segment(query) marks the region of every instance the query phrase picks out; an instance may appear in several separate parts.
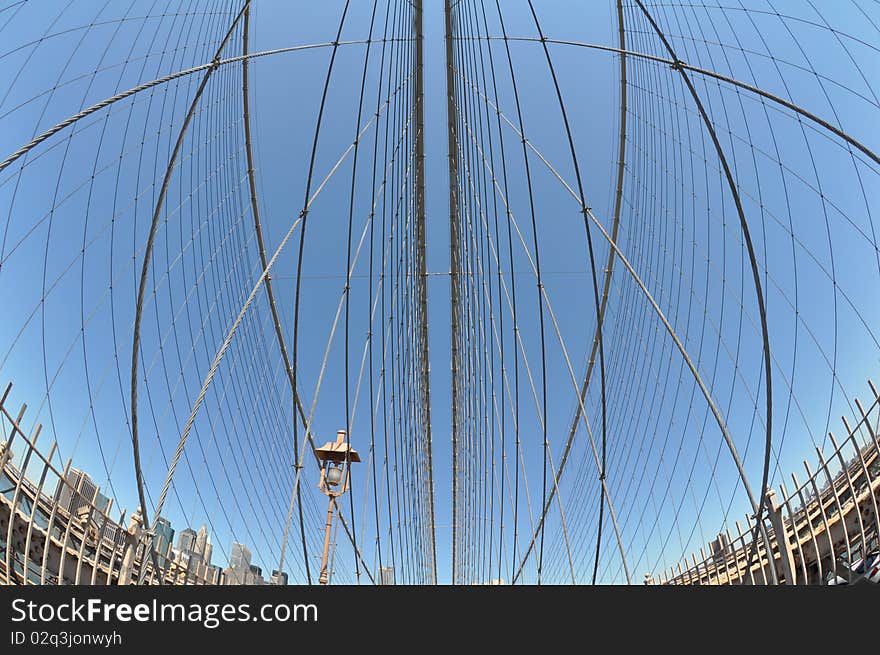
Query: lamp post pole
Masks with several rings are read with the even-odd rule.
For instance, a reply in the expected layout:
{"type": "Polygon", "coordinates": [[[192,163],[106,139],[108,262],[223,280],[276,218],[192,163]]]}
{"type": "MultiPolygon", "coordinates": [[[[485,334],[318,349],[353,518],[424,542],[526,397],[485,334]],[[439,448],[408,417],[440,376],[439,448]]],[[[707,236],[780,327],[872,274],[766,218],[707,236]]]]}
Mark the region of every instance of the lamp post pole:
{"type": "Polygon", "coordinates": [[[333,495],[328,494],[329,498],[327,513],[327,517],[325,529],[324,544],[320,571],[319,582],[322,585],[328,585],[328,564],[329,550],[331,535],[331,530],[333,519],[333,513],[335,498],[333,495]]]}

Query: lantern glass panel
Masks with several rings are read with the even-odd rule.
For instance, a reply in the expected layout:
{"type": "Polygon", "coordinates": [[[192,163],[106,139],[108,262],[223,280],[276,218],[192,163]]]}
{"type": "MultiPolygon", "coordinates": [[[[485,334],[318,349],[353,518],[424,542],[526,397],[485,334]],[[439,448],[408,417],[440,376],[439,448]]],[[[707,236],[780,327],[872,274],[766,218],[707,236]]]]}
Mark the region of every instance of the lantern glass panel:
{"type": "Polygon", "coordinates": [[[343,473],[342,468],[332,467],[327,471],[327,480],[330,485],[337,485],[341,482],[343,473]]]}

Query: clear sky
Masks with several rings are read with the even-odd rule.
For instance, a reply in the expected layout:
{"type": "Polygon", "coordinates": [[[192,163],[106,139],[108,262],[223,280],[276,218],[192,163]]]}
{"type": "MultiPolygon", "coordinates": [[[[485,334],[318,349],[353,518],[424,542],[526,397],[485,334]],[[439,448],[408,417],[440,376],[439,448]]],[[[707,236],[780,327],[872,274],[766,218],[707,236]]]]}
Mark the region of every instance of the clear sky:
{"type": "MultiPolygon", "coordinates": [[[[0,383],[14,382],[13,401],[28,404],[27,428],[43,423],[42,444],[58,441],[57,467],[70,458],[115,499],[114,511],[137,506],[130,437],[131,336],[143,250],[168,157],[203,72],[138,93],[67,128],[0,173],[0,383]]],[[[596,323],[583,217],[577,203],[534,150],[529,153],[536,240],[505,43],[457,42],[460,160],[463,233],[486,255],[473,260],[474,309],[486,291],[493,297],[470,322],[469,353],[485,367],[466,389],[490,417],[472,416],[471,468],[461,474],[462,582],[498,578],[498,539],[503,536],[501,577],[509,582],[541,508],[545,429],[553,467],[558,466],[578,404],[567,363],[580,386],[596,323]],[[498,167],[503,133],[513,230],[509,239],[499,193],[466,129],[482,147],[492,144],[498,167]],[[543,399],[539,307],[532,261],[537,248],[542,266],[547,394],[543,399]],[[503,496],[510,512],[513,475],[521,476],[517,523],[497,509],[503,496]],[[511,428],[517,404],[522,450],[518,466],[511,428]],[[509,395],[515,369],[521,375],[518,404],[509,395]],[[517,333],[505,295],[516,290],[517,333]],[[481,357],[499,348],[496,333],[508,341],[490,365],[481,357]],[[497,93],[487,81],[490,54],[497,74],[497,93]],[[504,112],[500,132],[485,99],[504,112]],[[500,416],[509,430],[502,461],[500,416]]],[[[880,365],[877,231],[878,165],[790,110],[691,73],[734,172],[763,280],[773,361],[773,487],[799,477],[830,429],[838,435],[880,365]]],[[[663,64],[629,58],[626,165],[618,244],[675,328],[716,400],[754,487],[760,488],[766,414],[760,321],[740,223],[709,135],[678,72],[663,64]]],[[[138,408],[148,503],[154,507],[187,416],[215,354],[261,270],[253,227],[244,146],[241,65],[220,67],[204,90],[169,187],[146,287],[138,408]]],[[[729,454],[692,377],[630,274],[617,262],[614,269],[605,330],[608,409],[608,481],[634,581],[680,561],[749,509],[729,454]]],[[[405,124],[410,81],[395,59],[404,49],[375,43],[339,46],[325,106],[311,191],[315,191],[356,137],[363,60],[369,52],[361,127],[382,110],[360,141],[352,226],[348,384],[352,441],[366,462],[355,469],[353,504],[358,541],[372,570],[397,550],[398,581],[417,582],[406,516],[381,510],[377,537],[374,509],[406,474],[376,467],[386,489],[372,478],[370,407],[383,417],[381,326],[390,306],[369,321],[381,270],[388,270],[387,300],[407,301],[410,280],[380,258],[395,219],[394,193],[406,190],[408,151],[390,156],[405,124]],[[374,136],[380,145],[378,181],[388,178],[369,231],[375,185],[370,169],[374,136]],[[360,367],[372,331],[375,390],[369,395],[369,366],[360,367]]],[[[209,61],[240,7],[238,0],[118,1],[103,3],[10,3],[0,11],[0,154],[3,158],[41,132],[85,107],[145,81],[209,61]]],[[[257,294],[199,412],[164,511],[177,530],[209,524],[216,561],[224,565],[233,539],[247,543],[267,574],[277,565],[293,479],[290,393],[265,296],[257,294]]],[[[682,61],[740,79],[795,102],[877,150],[878,17],[876,7],[854,0],[829,11],[816,3],[756,1],[709,6],[647,3],[682,61]]],[[[427,285],[438,580],[452,581],[452,455],[449,200],[446,73],[443,2],[427,2],[424,11],[427,285]]],[[[255,58],[249,66],[257,193],[270,257],[303,207],[316,119],[332,47],[255,58]]],[[[310,208],[301,292],[298,375],[308,413],[326,359],[312,427],[321,442],[345,426],[344,324],[331,329],[344,292],[353,158],[350,152],[310,208]]],[[[602,226],[612,229],[620,122],[619,57],[612,53],[551,42],[549,49],[569,118],[587,203],[602,226]]],[[[557,504],[547,516],[544,567],[547,582],[589,581],[597,531],[598,475],[585,429],[580,423],[557,504]]],[[[547,62],[539,42],[509,42],[527,140],[576,189],[571,155],[547,62]]],[[[333,42],[345,2],[254,1],[249,50],[333,42]]],[[[618,46],[616,2],[535,1],[543,33],[552,39],[618,46]]],[[[298,229],[272,272],[286,342],[292,345],[298,229]]],[[[313,578],[322,537],[324,503],[310,467],[302,472],[303,503],[313,578]]],[[[458,33],[502,35],[497,4],[465,1],[455,10],[458,33]]],[[[668,59],[668,54],[636,6],[625,2],[628,48],[668,59]]],[[[532,38],[538,33],[527,1],[500,3],[507,34],[532,38]]],[[[373,2],[351,2],[341,40],[367,39],[373,2]]],[[[605,530],[599,580],[622,582],[621,560],[611,530],[605,530]]],[[[296,517],[285,556],[293,581],[306,581],[296,517]]],[[[357,582],[351,547],[339,532],[336,569],[339,582],[357,582]]],[[[374,39],[386,29],[385,16],[405,15],[404,4],[377,2],[374,39]]],[[[602,423],[597,378],[584,402],[594,434],[602,423]]],[[[593,228],[600,289],[610,247],[593,228]]],[[[241,53],[240,25],[223,56],[241,53]]],[[[392,435],[383,427],[375,441],[377,457],[392,435]]],[[[535,582],[534,556],[522,579],[535,582]]]]}

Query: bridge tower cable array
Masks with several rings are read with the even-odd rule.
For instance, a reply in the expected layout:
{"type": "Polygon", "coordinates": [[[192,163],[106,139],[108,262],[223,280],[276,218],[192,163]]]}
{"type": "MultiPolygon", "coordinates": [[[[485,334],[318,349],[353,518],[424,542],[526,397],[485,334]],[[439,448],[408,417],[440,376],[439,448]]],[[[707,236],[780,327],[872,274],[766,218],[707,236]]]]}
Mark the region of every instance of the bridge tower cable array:
{"type": "Polygon", "coordinates": [[[784,5],[773,0],[695,3],[618,0],[567,7],[535,0],[333,1],[321,13],[249,0],[141,0],[46,7],[28,0],[0,9],[0,298],[8,311],[0,326],[0,581],[17,584],[212,584],[286,580],[351,584],[634,584],[809,584],[852,580],[879,538],[876,388],[869,383],[880,361],[880,310],[868,291],[880,285],[878,94],[872,74],[880,55],[880,15],[872,2],[784,5]],[[326,498],[316,483],[326,471],[316,449],[339,433],[364,464],[342,459],[348,497],[326,498]],[[431,271],[430,261],[448,245],[449,271],[431,271]],[[434,88],[447,93],[439,112],[425,102],[434,88]],[[442,156],[449,182],[431,173],[442,156]],[[445,77],[425,76],[445,62],[445,77]]]}

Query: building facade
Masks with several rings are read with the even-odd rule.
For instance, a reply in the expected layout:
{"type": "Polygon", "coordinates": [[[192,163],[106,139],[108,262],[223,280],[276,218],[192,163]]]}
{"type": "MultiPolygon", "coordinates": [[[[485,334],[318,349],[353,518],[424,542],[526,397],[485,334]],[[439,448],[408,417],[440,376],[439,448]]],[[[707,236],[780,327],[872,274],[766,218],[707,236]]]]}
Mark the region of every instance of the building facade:
{"type": "Polygon", "coordinates": [[[186,528],[179,533],[177,545],[177,550],[181,552],[194,552],[195,550],[196,540],[197,536],[195,531],[190,528],[186,528]]]}
{"type": "Polygon", "coordinates": [[[230,568],[247,570],[250,566],[252,557],[251,551],[243,544],[235,542],[232,545],[229,561],[230,568]]]}
{"type": "Polygon", "coordinates": [[[155,520],[154,527],[154,547],[158,557],[160,566],[164,566],[170,553],[173,541],[174,533],[175,532],[171,525],[170,521],[163,517],[159,517],[155,520]]]}
{"type": "Polygon", "coordinates": [[[78,469],[71,468],[67,476],[66,481],[59,479],[54,497],[59,506],[71,514],[76,514],[79,509],[93,503],[102,512],[108,512],[110,504],[109,499],[100,493],[99,488],[91,479],[88,474],[78,469]]]}

